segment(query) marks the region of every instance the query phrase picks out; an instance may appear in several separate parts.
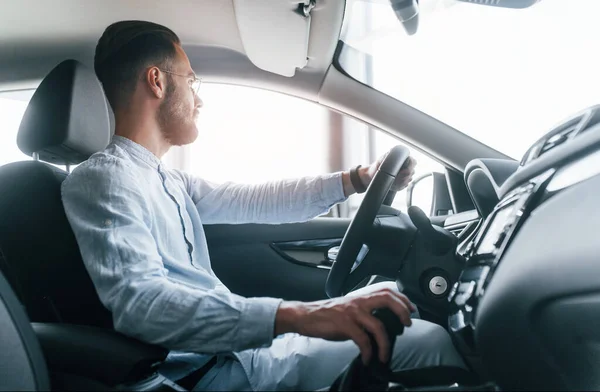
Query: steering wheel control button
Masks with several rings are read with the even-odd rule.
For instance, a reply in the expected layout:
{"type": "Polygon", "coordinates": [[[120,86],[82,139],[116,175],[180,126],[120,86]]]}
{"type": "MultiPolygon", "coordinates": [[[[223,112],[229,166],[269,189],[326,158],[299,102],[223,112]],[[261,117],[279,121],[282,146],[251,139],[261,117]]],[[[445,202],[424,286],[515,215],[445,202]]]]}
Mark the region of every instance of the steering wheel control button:
{"type": "Polygon", "coordinates": [[[448,287],[448,283],[446,279],[444,277],[440,276],[435,276],[429,280],[429,289],[433,295],[437,296],[441,296],[442,295],[447,291],[448,287]]]}

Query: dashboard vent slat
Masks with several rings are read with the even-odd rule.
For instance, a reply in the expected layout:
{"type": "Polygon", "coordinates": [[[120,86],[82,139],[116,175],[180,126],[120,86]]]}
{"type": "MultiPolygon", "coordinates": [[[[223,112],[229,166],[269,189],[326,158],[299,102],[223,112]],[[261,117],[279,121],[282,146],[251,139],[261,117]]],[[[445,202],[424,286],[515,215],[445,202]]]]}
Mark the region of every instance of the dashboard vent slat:
{"type": "Polygon", "coordinates": [[[534,144],[525,154],[521,161],[521,166],[523,166],[555,148],[563,145],[600,122],[600,105],[596,105],[586,109],[567,120],[549,132],[534,144]]]}
{"type": "Polygon", "coordinates": [[[457,237],[459,237],[462,232],[464,231],[465,227],[457,227],[459,228],[454,228],[449,230],[450,232],[451,233],[457,237]]]}
{"type": "Polygon", "coordinates": [[[444,228],[447,230],[461,240],[466,235],[470,234],[476,227],[480,223],[480,219],[469,221],[456,224],[444,228]]]}
{"type": "Polygon", "coordinates": [[[560,128],[553,134],[548,138],[545,141],[542,145],[538,157],[556,147],[566,142],[573,133],[577,131],[579,124],[582,119],[581,117],[578,117],[569,121],[560,128]]]}
{"type": "Polygon", "coordinates": [[[591,113],[591,114],[586,122],[582,127],[580,131],[575,135],[573,136],[578,136],[583,133],[600,123],[600,107],[599,107],[591,113]]]}

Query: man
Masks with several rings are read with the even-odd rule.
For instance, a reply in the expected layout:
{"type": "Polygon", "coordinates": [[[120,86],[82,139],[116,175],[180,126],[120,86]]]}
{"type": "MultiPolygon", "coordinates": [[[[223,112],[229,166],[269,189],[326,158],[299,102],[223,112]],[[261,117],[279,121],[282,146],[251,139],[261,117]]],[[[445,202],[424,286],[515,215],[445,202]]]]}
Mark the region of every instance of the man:
{"type": "MultiPolygon", "coordinates": [[[[233,294],[221,283],[212,270],[202,223],[280,223],[309,220],[355,192],[350,175],[346,172],[252,186],[231,184],[215,185],[181,172],[167,169],[160,160],[171,146],[189,144],[197,138],[196,119],[203,104],[197,94],[198,81],[176,35],[165,27],[148,22],[126,21],[108,26],[98,43],[95,56],[95,69],[115,114],[115,136],[108,147],[79,166],[64,182],[62,190],[64,207],[80,247],[83,259],[103,304],[112,312],[115,329],[131,336],[172,350],[161,371],[173,379],[206,372],[195,388],[220,390],[311,389],[326,387],[360,351],[364,362],[370,361],[371,351],[367,331],[374,335],[384,362],[390,357],[394,369],[443,364],[463,366],[446,332],[439,326],[409,317],[414,307],[404,295],[388,288],[370,288],[346,297],[308,303],[288,301],[272,298],[244,298],[233,294]],[[388,346],[383,325],[371,315],[372,309],[389,307],[409,327],[393,349],[388,346]]],[[[415,162],[411,160],[409,165],[399,173],[396,188],[406,187],[413,173],[415,162]]],[[[359,170],[360,181],[367,185],[378,168],[380,161],[359,170]]]]}

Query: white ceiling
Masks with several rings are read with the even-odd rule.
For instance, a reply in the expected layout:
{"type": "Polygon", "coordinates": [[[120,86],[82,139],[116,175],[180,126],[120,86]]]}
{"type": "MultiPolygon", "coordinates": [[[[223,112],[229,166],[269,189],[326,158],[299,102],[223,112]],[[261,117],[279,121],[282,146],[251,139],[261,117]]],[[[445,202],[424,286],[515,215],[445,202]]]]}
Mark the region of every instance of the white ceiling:
{"type": "Polygon", "coordinates": [[[18,45],[64,45],[96,42],[107,25],[119,20],[136,19],[150,21],[166,25],[176,31],[182,40],[189,44],[212,44],[225,46],[234,50],[243,51],[231,0],[17,0],[0,0],[1,16],[0,37],[14,47],[18,45]]]}
{"type": "MultiPolygon", "coordinates": [[[[248,59],[238,25],[239,18],[263,19],[259,30],[250,31],[246,29],[246,34],[280,37],[292,41],[283,23],[268,23],[269,18],[277,14],[274,9],[267,15],[264,7],[253,12],[246,9],[243,15],[237,14],[232,0],[0,0],[0,90],[11,90],[35,87],[54,65],[67,58],[75,58],[91,66],[96,42],[106,27],[115,21],[131,19],[146,20],[162,24],[174,30],[180,37],[195,69],[208,81],[232,82],[261,87],[282,84],[275,90],[299,94],[306,98],[315,99],[322,79],[331,62],[341,27],[346,0],[320,0],[312,13],[307,65],[292,78],[282,78],[258,68],[248,59]]],[[[280,0],[269,3],[281,6],[284,12],[293,12],[295,0],[280,0]]],[[[265,47],[265,51],[275,64],[281,56],[265,47]]],[[[261,69],[269,69],[269,64],[262,59],[261,69]]]]}

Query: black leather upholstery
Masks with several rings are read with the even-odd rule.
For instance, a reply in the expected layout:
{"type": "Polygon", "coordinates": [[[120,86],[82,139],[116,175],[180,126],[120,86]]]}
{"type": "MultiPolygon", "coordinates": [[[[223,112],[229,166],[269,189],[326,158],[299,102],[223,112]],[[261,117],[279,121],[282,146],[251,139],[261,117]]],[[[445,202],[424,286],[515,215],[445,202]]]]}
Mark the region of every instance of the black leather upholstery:
{"type": "Polygon", "coordinates": [[[53,323],[35,323],[31,324],[22,306],[4,275],[0,272],[0,391],[14,391],[81,390],[112,390],[115,386],[135,390],[182,390],[156,373],[157,366],[164,360],[167,350],[140,342],[108,329],[53,323]],[[52,372],[49,376],[48,366],[52,372]]]}
{"type": "MultiPolygon", "coordinates": [[[[61,200],[61,185],[68,173],[51,165],[38,161],[25,161],[0,166],[0,269],[7,277],[34,324],[35,330],[51,372],[53,388],[75,390],[104,390],[110,387],[126,387],[133,390],[164,389],[170,382],[156,373],[156,366],[164,360],[169,351],[124,336],[113,330],[111,313],[102,305],[83,263],[76,240],[66,217],[61,200]]],[[[93,72],[74,60],[68,60],[58,65],[44,80],[30,102],[19,131],[18,145],[26,153],[37,152],[42,160],[66,164],[79,163],[106,146],[110,137],[108,112],[102,89],[93,72]]],[[[24,343],[0,343],[0,389],[4,389],[3,370],[13,371],[23,382],[7,389],[49,389],[44,359],[34,372],[22,364],[28,357],[20,356],[12,363],[5,348],[26,348],[25,342],[41,353],[33,330],[26,316],[21,316],[26,326],[16,329],[8,327],[13,317],[4,311],[0,300],[0,339],[16,340],[15,335],[24,334],[24,343]]],[[[23,310],[15,297],[12,308],[23,310]]],[[[7,285],[3,278],[0,282],[0,295],[3,285],[7,285]]],[[[172,385],[168,389],[179,388],[172,385]]]]}
{"type": "Polygon", "coordinates": [[[66,322],[108,327],[112,328],[112,320],[109,312],[100,302],[89,276],[84,266],[76,241],[64,212],[61,200],[60,186],[67,173],[48,164],[33,161],[11,163],[0,168],[0,268],[11,283],[27,310],[31,320],[42,322],[66,322]]]}
{"type": "Polygon", "coordinates": [[[134,383],[152,376],[158,365],[166,358],[167,350],[135,340],[111,330],[79,325],[48,323],[32,323],[33,328],[42,348],[49,367],[54,372],[73,374],[97,381],[110,386],[134,383]]]}
{"type": "Polygon", "coordinates": [[[94,153],[103,149],[108,144],[110,136],[110,126],[107,102],[100,84],[93,71],[75,60],[66,60],[54,68],[45,78],[35,92],[25,112],[20,125],[17,141],[19,148],[26,154],[38,153],[41,160],[57,164],[77,164],[85,160],[94,153]]]}
{"type": "Polygon", "coordinates": [[[14,391],[23,390],[49,390],[49,378],[41,349],[27,317],[21,305],[4,276],[0,272],[0,390],[14,391]]]}
{"type": "MultiPolygon", "coordinates": [[[[45,322],[65,322],[106,327],[112,327],[111,315],[100,302],[83,262],[74,236],[63,209],[60,188],[68,173],[51,165],[36,161],[25,161],[0,166],[0,267],[24,304],[32,321],[45,322]]],[[[106,102],[102,88],[93,71],[74,60],[66,60],[54,68],[42,82],[33,96],[27,108],[18,133],[18,146],[26,153],[38,152],[40,159],[60,163],[78,163],[105,147],[110,137],[109,120],[106,102]]]]}
{"type": "Polygon", "coordinates": [[[468,186],[467,188],[476,207],[480,215],[484,218],[488,216],[493,210],[499,200],[499,192],[502,185],[519,167],[519,163],[513,160],[495,159],[476,159],[469,162],[465,169],[464,176],[465,181],[468,186]]]}

